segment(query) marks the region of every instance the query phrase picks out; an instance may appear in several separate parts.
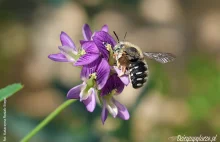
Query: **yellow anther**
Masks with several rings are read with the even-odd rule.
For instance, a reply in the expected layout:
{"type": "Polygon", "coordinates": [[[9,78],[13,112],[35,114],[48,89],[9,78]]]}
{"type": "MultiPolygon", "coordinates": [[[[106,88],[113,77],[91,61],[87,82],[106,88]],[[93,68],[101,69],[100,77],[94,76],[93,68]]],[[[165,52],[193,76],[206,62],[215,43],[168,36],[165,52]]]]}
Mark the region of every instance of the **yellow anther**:
{"type": "Polygon", "coordinates": [[[92,73],[91,76],[91,78],[96,79],[97,77],[96,73],[92,73]]]}

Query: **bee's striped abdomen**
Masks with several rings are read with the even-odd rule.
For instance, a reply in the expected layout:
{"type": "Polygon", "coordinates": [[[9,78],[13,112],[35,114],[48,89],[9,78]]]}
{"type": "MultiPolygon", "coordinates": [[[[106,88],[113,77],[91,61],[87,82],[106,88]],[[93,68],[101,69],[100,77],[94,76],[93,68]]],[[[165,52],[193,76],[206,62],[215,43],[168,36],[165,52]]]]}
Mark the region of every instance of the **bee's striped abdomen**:
{"type": "Polygon", "coordinates": [[[147,80],[148,75],[148,71],[147,71],[148,69],[146,63],[143,63],[145,62],[139,60],[139,61],[134,62],[130,62],[129,69],[130,73],[130,77],[132,84],[133,88],[136,88],[134,89],[142,87],[143,85],[147,80]]]}

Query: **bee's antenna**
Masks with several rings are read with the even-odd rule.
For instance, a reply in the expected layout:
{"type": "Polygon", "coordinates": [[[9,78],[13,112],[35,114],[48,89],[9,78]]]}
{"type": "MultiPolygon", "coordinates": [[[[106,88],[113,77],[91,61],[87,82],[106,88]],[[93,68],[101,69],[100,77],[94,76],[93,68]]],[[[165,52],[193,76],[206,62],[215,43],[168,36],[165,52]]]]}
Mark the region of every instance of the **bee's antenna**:
{"type": "Polygon", "coordinates": [[[113,31],[113,32],[116,37],[118,41],[119,44],[119,39],[115,31],[113,31]]]}
{"type": "Polygon", "coordinates": [[[124,40],[125,40],[127,33],[127,31],[124,36],[124,40]]]}

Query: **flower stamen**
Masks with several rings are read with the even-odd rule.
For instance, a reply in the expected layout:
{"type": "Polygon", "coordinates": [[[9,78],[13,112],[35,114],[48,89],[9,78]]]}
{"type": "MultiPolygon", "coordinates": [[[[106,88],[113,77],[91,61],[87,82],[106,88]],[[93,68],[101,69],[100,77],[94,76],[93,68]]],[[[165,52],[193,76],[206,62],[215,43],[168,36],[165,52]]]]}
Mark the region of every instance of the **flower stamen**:
{"type": "Polygon", "coordinates": [[[110,54],[109,59],[109,63],[112,67],[114,65],[115,61],[114,57],[113,59],[114,55],[114,52],[113,52],[111,44],[106,44],[105,46],[108,51],[109,51],[109,56],[110,54]]]}

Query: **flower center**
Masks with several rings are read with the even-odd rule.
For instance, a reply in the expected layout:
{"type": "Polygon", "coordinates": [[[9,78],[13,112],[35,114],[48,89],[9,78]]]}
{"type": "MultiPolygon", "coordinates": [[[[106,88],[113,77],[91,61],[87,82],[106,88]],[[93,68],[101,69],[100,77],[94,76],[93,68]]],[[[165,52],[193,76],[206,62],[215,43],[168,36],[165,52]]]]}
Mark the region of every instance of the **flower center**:
{"type": "Polygon", "coordinates": [[[118,89],[113,89],[111,92],[111,94],[112,96],[116,94],[117,90],[118,89]]]}
{"type": "Polygon", "coordinates": [[[97,77],[96,73],[92,73],[90,76],[90,77],[87,81],[86,83],[89,88],[94,86],[95,82],[95,80],[97,77]]]}
{"type": "Polygon", "coordinates": [[[113,89],[110,93],[104,96],[103,97],[107,100],[111,99],[116,93],[117,89],[113,89]]]}

